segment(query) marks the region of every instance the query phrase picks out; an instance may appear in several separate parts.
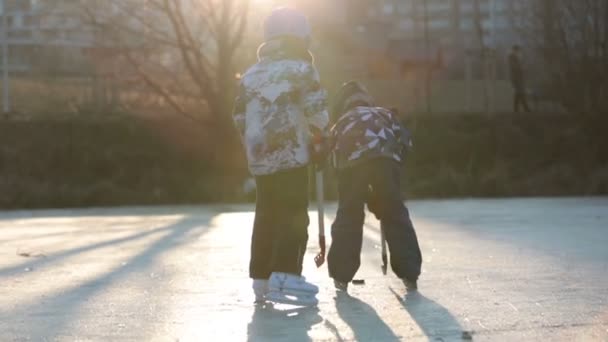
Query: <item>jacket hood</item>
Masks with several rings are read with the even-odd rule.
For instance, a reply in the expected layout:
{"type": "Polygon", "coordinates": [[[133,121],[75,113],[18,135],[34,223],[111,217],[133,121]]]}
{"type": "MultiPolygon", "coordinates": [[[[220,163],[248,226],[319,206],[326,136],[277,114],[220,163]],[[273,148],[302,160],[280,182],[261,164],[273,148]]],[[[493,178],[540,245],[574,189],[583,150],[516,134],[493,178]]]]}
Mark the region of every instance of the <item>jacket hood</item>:
{"type": "Polygon", "coordinates": [[[305,45],[297,43],[297,41],[285,39],[278,39],[276,40],[271,40],[260,45],[257,52],[257,56],[259,61],[270,59],[281,60],[281,59],[290,60],[303,60],[314,64],[314,58],[312,54],[305,45]]]}

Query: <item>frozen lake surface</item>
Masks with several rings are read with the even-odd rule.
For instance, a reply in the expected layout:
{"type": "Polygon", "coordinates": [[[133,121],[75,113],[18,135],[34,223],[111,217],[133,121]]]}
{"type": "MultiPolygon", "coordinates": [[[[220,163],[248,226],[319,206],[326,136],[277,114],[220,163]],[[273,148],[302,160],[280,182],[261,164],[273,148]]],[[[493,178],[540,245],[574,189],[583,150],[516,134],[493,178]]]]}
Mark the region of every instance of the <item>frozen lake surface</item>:
{"type": "MultiPolygon", "coordinates": [[[[356,278],[365,278],[366,285],[350,287],[350,296],[337,296],[325,266],[317,270],[312,259],[317,252],[316,212],[311,211],[310,239],[304,274],[321,288],[319,308],[254,307],[247,273],[253,206],[199,206],[0,212],[0,341],[392,341],[527,340],[574,341],[608,341],[608,198],[565,198],[543,199],[413,201],[408,204],[420,240],[424,261],[418,294],[405,296],[404,286],[391,274],[384,276],[380,272],[379,223],[367,216],[362,266],[356,278]]],[[[329,228],[335,212],[335,204],[328,206],[326,221],[329,228]]]]}

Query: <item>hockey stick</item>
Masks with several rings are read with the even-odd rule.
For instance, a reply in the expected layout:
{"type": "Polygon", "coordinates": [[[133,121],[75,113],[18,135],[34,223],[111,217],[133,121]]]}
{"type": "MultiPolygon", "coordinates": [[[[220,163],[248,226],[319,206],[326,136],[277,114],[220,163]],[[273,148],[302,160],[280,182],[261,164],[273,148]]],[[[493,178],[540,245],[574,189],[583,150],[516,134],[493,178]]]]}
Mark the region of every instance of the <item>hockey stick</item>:
{"type": "Polygon", "coordinates": [[[382,264],[381,268],[382,268],[383,275],[387,275],[387,254],[385,230],[382,224],[382,222],[380,226],[381,234],[381,248],[382,264]]]}
{"type": "Polygon", "coordinates": [[[388,262],[387,253],[387,245],[386,241],[385,230],[379,216],[377,212],[378,208],[376,207],[377,202],[374,198],[373,193],[373,188],[370,184],[367,202],[368,208],[376,217],[380,222],[381,244],[381,252],[382,264],[381,266],[382,272],[385,276],[387,273],[387,266],[388,262]]]}
{"type": "Polygon", "coordinates": [[[324,191],[323,176],[323,172],[324,171],[320,170],[316,172],[316,190],[317,202],[318,216],[319,238],[319,245],[321,250],[314,259],[317,266],[318,267],[322,266],[325,261],[326,253],[325,231],[324,222],[324,191]]]}

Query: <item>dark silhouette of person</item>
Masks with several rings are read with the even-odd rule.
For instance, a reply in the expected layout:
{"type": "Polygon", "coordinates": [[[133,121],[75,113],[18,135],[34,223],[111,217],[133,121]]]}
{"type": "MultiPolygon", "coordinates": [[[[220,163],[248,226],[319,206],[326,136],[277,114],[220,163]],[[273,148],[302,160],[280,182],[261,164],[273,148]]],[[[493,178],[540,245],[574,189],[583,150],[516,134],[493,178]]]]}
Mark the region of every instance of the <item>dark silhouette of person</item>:
{"type": "Polygon", "coordinates": [[[523,68],[521,60],[521,49],[519,45],[514,45],[510,54],[509,55],[509,64],[510,74],[512,85],[514,89],[514,111],[519,112],[521,106],[525,112],[530,112],[526,96],[525,85],[525,77],[523,68]]]}

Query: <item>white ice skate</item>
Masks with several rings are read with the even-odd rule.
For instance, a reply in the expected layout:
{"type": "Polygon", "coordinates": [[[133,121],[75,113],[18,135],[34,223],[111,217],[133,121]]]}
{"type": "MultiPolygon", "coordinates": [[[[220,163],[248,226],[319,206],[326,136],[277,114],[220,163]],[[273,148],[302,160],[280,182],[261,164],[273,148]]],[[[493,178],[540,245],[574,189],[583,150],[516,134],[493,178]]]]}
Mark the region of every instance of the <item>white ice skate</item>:
{"type": "Polygon", "coordinates": [[[410,292],[417,291],[418,287],[417,285],[417,281],[412,281],[405,278],[402,279],[407,291],[410,292]]]}
{"type": "Polygon", "coordinates": [[[298,294],[290,293],[283,291],[282,292],[276,291],[271,291],[266,295],[265,299],[269,302],[277,304],[286,304],[300,306],[314,306],[318,305],[318,299],[313,295],[309,294],[307,295],[299,293],[298,294]]]}
{"type": "Polygon", "coordinates": [[[348,290],[348,283],[341,282],[337,280],[334,279],[334,285],[337,291],[347,292],[348,290]]]}
{"type": "Polygon", "coordinates": [[[318,299],[315,297],[319,290],[316,285],[306,282],[304,278],[296,275],[274,272],[269,279],[269,292],[265,295],[266,300],[276,303],[288,304],[306,306],[313,306],[318,304],[318,299]]]}
{"type": "Polygon", "coordinates": [[[261,304],[265,302],[266,298],[265,298],[269,291],[269,287],[268,283],[269,283],[267,279],[254,279],[252,284],[252,288],[254,292],[255,298],[255,303],[257,304],[261,304]]]}

